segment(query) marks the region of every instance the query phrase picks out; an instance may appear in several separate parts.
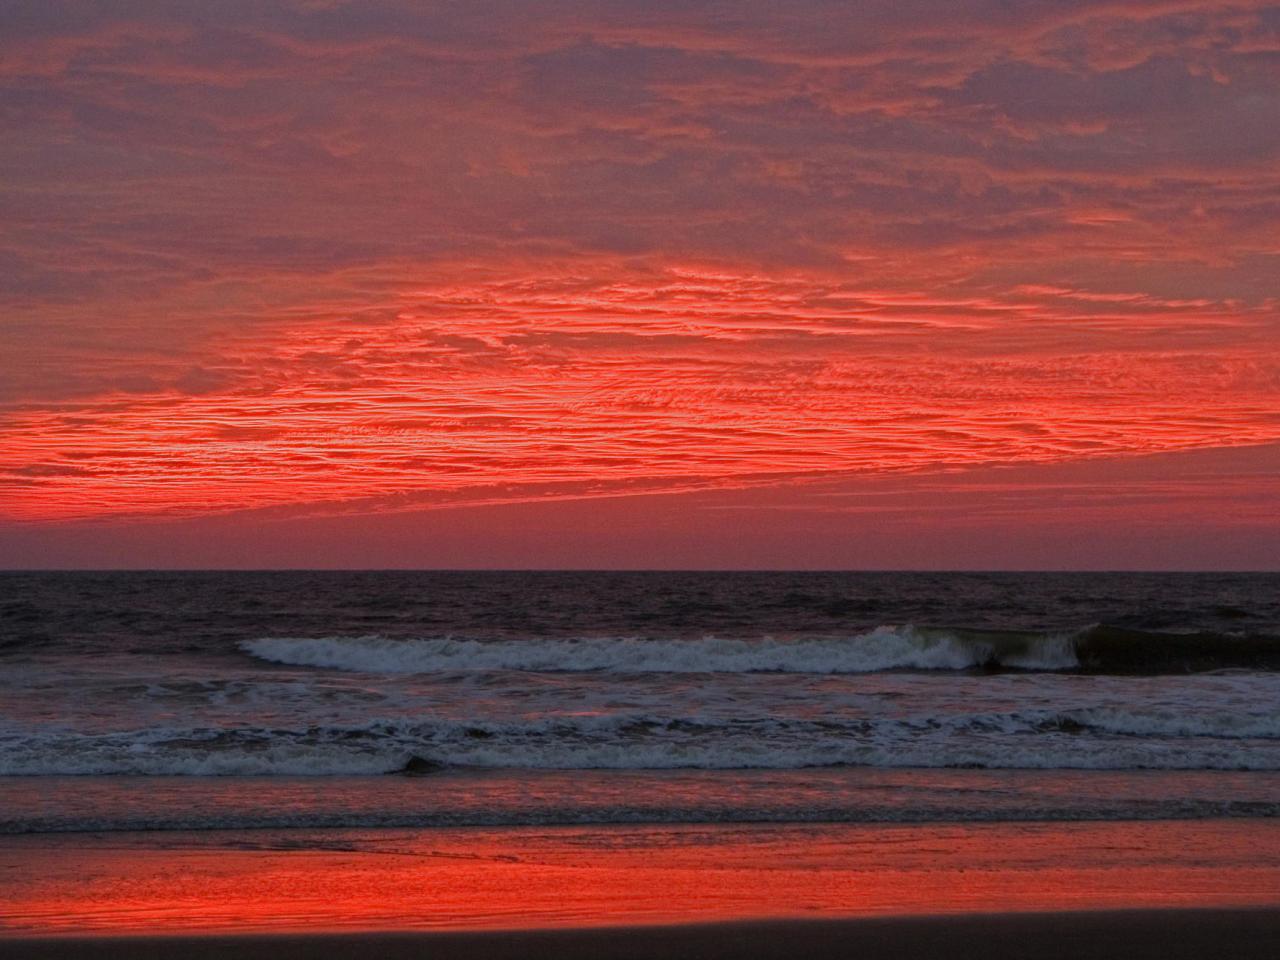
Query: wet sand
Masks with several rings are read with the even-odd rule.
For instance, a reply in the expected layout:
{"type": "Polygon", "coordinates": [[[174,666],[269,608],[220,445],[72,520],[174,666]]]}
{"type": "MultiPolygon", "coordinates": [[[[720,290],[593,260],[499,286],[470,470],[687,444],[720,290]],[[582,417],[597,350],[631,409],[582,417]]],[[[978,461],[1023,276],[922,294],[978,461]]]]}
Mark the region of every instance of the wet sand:
{"type": "Polygon", "coordinates": [[[177,957],[199,960],[230,957],[239,960],[294,960],[354,956],[384,958],[432,957],[436,960],[497,960],[546,957],[561,960],[665,958],[770,960],[776,958],[874,957],[878,960],[941,958],[996,960],[1031,958],[1038,960],[1121,960],[1177,960],[1223,956],[1239,960],[1271,960],[1280,955],[1280,910],[1134,911],[778,922],[523,931],[171,937],[43,938],[0,940],[0,957],[11,960],[144,960],[177,957]]]}
{"type": "Polygon", "coordinates": [[[1268,819],[1092,823],[684,825],[348,830],[344,829],[63,834],[0,837],[0,958],[86,958],[231,957],[270,960],[337,956],[470,958],[829,957],[1119,958],[1280,957],[1280,824],[1268,819]]]}

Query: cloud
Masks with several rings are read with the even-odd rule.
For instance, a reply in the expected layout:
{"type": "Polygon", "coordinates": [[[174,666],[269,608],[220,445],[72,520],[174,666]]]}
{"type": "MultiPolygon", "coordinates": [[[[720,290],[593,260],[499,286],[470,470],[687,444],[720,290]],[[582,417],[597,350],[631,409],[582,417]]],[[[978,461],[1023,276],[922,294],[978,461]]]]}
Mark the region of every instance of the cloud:
{"type": "Polygon", "coordinates": [[[1280,364],[1280,23],[1272,7],[1252,2],[907,2],[861,4],[235,3],[8,4],[0,15],[0,209],[7,227],[0,251],[0,465],[16,483],[5,512],[26,519],[228,511],[316,503],[338,510],[497,496],[528,500],[553,494],[730,486],[770,478],[1068,460],[1274,441],[1280,364]],[[93,464],[88,475],[60,473],[65,462],[93,464]]]}
{"type": "Polygon", "coordinates": [[[1197,327],[1205,306],[1120,300],[1139,312],[1114,318],[1106,350],[1097,348],[1097,315],[1054,312],[1052,304],[1078,291],[1021,290],[1013,301],[924,297],[834,287],[803,276],[784,281],[687,267],[625,277],[615,264],[605,280],[547,274],[425,286],[406,293],[389,317],[315,321],[224,336],[204,364],[143,382],[117,381],[109,393],[17,408],[8,420],[13,440],[2,463],[26,477],[31,466],[92,462],[93,479],[49,477],[9,498],[12,517],[184,514],[303,504],[344,504],[343,512],[462,502],[524,501],[576,491],[578,496],[727,487],[843,473],[919,471],[994,463],[1044,463],[1099,456],[1269,442],[1279,437],[1280,357],[1251,349],[1249,318],[1230,311],[1219,326],[1197,327]],[[1246,342],[1230,345],[1236,323],[1246,342]]]}

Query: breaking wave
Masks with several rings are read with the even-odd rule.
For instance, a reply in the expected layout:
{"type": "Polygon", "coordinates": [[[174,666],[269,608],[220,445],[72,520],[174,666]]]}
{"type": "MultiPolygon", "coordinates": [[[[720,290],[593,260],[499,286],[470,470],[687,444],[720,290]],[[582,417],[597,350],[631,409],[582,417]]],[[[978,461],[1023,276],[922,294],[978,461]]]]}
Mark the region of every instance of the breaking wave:
{"type": "Polygon", "coordinates": [[[647,639],[628,637],[602,637],[571,639],[483,640],[450,638],[396,639],[377,636],[296,638],[276,637],[243,641],[240,650],[262,660],[283,664],[386,674],[419,674],[475,670],[502,671],[649,673],[726,673],[757,672],[851,674],[896,670],[972,670],[1073,671],[1107,674],[1151,674],[1197,672],[1234,668],[1280,670],[1280,638],[1145,632],[1098,625],[1075,631],[1044,633],[905,626],[884,626],[853,636],[792,639],[733,639],[708,636],[696,639],[647,639]]]}
{"type": "Polygon", "coordinates": [[[668,640],[617,637],[604,638],[483,641],[447,638],[404,640],[379,637],[265,638],[242,642],[240,649],[260,659],[283,664],[377,673],[432,673],[470,670],[560,672],[667,673],[724,673],[757,672],[852,674],[898,669],[957,670],[986,667],[1033,670],[1065,670],[1078,665],[1071,636],[1002,633],[973,633],[909,627],[883,627],[851,637],[786,640],[705,638],[668,640]]]}

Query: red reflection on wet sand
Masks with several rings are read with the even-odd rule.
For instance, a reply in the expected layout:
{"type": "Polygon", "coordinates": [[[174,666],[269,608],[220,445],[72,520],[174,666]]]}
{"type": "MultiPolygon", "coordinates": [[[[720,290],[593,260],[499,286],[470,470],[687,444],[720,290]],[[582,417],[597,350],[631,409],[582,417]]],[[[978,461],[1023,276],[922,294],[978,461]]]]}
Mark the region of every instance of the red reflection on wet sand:
{"type": "Polygon", "coordinates": [[[147,932],[208,930],[465,929],[620,925],[741,919],[1280,904],[1280,828],[1266,820],[1072,824],[713,826],[479,829],[400,831],[276,831],[206,834],[17,837],[0,846],[0,898],[8,932],[147,932]]]}

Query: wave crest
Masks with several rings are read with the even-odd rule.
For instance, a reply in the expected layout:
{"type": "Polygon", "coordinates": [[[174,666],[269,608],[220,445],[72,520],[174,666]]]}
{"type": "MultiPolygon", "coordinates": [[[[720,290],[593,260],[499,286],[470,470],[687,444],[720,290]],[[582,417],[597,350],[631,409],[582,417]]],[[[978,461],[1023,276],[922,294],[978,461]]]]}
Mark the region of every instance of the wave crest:
{"type": "Polygon", "coordinates": [[[482,670],[497,671],[652,673],[728,673],[757,672],[851,674],[898,669],[955,670],[988,667],[1034,670],[1065,670],[1079,665],[1071,635],[962,632],[928,628],[883,626],[851,637],[788,640],[715,638],[660,640],[623,637],[486,641],[445,638],[406,640],[378,637],[265,638],[241,642],[240,649],[254,657],[276,663],[374,673],[407,674],[482,670]]]}

